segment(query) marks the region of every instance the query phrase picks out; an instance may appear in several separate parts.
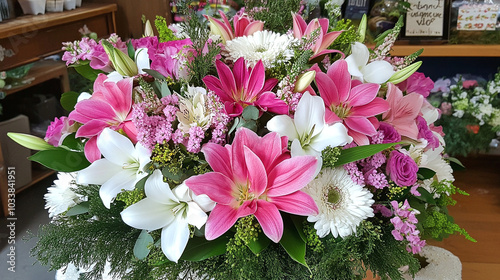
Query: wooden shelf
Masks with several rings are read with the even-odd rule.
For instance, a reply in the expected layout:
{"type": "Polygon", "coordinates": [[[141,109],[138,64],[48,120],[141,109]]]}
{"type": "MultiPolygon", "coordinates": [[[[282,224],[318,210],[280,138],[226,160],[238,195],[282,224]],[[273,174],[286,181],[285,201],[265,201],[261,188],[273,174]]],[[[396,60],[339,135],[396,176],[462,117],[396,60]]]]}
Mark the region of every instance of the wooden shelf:
{"type": "Polygon", "coordinates": [[[17,194],[30,187],[36,184],[46,178],[56,173],[56,171],[48,169],[43,169],[33,168],[32,171],[32,181],[28,184],[16,189],[16,194],[17,194]]]}
{"type": "Polygon", "coordinates": [[[406,56],[411,54],[420,49],[424,49],[423,53],[419,56],[424,57],[500,57],[500,45],[456,45],[444,44],[442,45],[397,45],[393,46],[393,50],[391,51],[391,55],[396,56],[406,56]]]}

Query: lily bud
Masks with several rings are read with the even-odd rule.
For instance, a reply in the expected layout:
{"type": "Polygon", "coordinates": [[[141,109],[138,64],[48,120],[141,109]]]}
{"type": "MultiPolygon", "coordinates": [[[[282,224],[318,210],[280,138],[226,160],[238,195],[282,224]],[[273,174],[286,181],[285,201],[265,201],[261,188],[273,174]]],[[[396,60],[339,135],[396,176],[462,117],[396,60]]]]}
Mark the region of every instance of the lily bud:
{"type": "Polygon", "coordinates": [[[138,75],[138,68],[135,62],[127,55],[116,48],[110,43],[106,41],[102,41],[102,44],[107,54],[115,69],[120,75],[128,77],[132,77],[138,75]]]}
{"type": "Polygon", "coordinates": [[[366,34],[367,22],[367,18],[366,14],[363,14],[363,16],[360,22],[358,29],[358,33],[360,36],[359,40],[358,41],[362,43],[364,42],[366,34]]]}
{"type": "Polygon", "coordinates": [[[147,20],[145,24],[145,28],[143,37],[153,37],[155,36],[153,30],[153,29],[149,20],[147,20]]]}
{"type": "Polygon", "coordinates": [[[311,83],[314,80],[316,72],[316,71],[311,70],[313,71],[309,71],[302,74],[298,77],[295,85],[294,92],[301,92],[305,90],[311,83]]]}
{"type": "Polygon", "coordinates": [[[20,133],[7,132],[7,136],[20,145],[33,150],[45,150],[54,149],[55,147],[49,144],[44,140],[41,138],[32,135],[20,133]]]}
{"type": "Polygon", "coordinates": [[[394,73],[391,77],[387,82],[390,82],[394,84],[397,84],[402,82],[408,78],[415,72],[416,72],[423,62],[421,61],[414,63],[394,73]]]}

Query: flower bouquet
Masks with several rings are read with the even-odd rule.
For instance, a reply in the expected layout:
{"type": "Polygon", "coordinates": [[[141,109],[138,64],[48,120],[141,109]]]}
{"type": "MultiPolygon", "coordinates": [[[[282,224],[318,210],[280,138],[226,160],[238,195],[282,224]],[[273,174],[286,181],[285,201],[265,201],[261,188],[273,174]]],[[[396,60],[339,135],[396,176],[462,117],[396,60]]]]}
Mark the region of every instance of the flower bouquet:
{"type": "Polygon", "coordinates": [[[280,1],[248,1],[245,9],[230,19],[224,14],[201,21],[191,14],[182,24],[168,26],[160,16],[155,21],[158,36],[147,22],[143,38],[125,41],[115,35],[100,41],[87,38],[64,45],[64,60],[85,77],[94,81],[91,93],[64,93],[60,101],[70,115],[53,120],[44,139],[12,133],[12,138],[29,148],[39,151],[30,158],[60,173],[45,197],[52,222],[40,228],[32,254],[43,264],[62,271],[80,269],[84,278],[101,278],[104,272],[116,278],[130,279],[362,279],[369,269],[383,279],[403,279],[399,267],[408,266],[411,275],[421,266],[415,256],[430,238],[438,240],[457,232],[472,240],[448,215],[447,206],[455,203],[451,195],[462,192],[453,185],[452,164],[460,164],[443,153],[445,143],[434,123],[437,112],[409,83],[402,84],[421,64],[414,62],[418,54],[403,58],[390,58],[388,53],[401,27],[401,21],[381,38],[372,51],[363,44],[366,20],[357,28],[342,19],[315,18],[307,22],[300,13],[303,9],[299,0],[280,1]]]}
{"type": "Polygon", "coordinates": [[[437,80],[431,94],[427,99],[435,106],[441,109],[442,116],[436,123],[441,125],[445,134],[444,138],[447,144],[446,148],[446,152],[451,155],[457,155],[466,156],[473,153],[484,152],[488,150],[493,139],[496,139],[500,134],[500,99],[497,97],[500,92],[500,72],[498,72],[491,81],[486,81],[479,79],[468,79],[467,76],[458,75],[451,79],[442,78],[437,80]]]}

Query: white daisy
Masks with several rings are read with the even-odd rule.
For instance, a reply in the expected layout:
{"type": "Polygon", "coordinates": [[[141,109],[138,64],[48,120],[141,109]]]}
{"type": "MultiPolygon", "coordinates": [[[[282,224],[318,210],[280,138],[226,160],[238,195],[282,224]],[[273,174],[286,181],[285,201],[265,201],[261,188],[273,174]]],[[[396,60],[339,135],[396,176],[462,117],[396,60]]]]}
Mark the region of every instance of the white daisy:
{"type": "Polygon", "coordinates": [[[315,201],[319,210],[319,214],[315,216],[308,216],[307,221],[315,223],[314,227],[317,231],[318,236],[322,238],[326,236],[331,232],[334,237],[346,237],[356,232],[356,228],[364,219],[374,216],[372,205],[374,201],[370,192],[354,182],[346,171],[341,167],[333,169],[327,168],[322,170],[318,177],[306,186],[303,190],[311,196],[315,201]]]}
{"type": "Polygon", "coordinates": [[[265,30],[263,31],[258,31],[249,36],[242,36],[226,42],[226,49],[229,54],[229,58],[234,61],[243,56],[249,66],[253,67],[261,59],[266,69],[274,66],[278,63],[284,62],[290,60],[294,54],[293,50],[291,49],[292,45],[296,40],[292,35],[284,35],[265,30]]]}
{"type": "Polygon", "coordinates": [[[48,188],[48,192],[43,196],[46,201],[45,209],[48,209],[50,219],[51,218],[66,211],[71,207],[75,206],[80,200],[80,196],[75,193],[72,188],[76,186],[76,173],[65,173],[62,172],[58,173],[58,179],[54,181],[54,185],[48,188]]]}

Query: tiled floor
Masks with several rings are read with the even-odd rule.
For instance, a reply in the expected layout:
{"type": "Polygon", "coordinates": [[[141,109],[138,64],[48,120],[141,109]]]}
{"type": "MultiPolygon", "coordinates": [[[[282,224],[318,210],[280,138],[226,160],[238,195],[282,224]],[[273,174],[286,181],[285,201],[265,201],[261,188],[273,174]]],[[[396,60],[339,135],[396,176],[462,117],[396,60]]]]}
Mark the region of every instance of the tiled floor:
{"type": "Polygon", "coordinates": [[[47,186],[50,186],[54,178],[50,177],[36,185],[18,194],[16,198],[16,205],[15,240],[15,273],[8,270],[10,266],[7,262],[10,257],[10,244],[8,244],[8,239],[10,231],[7,225],[12,221],[7,221],[6,218],[0,218],[0,279],[7,280],[52,280],[55,276],[55,272],[48,272],[48,268],[42,266],[38,263],[35,263],[36,259],[30,257],[30,250],[36,243],[36,239],[27,240],[23,240],[28,236],[27,232],[36,233],[40,225],[49,222],[48,214],[44,207],[44,201],[43,196],[46,192],[47,186]]]}

